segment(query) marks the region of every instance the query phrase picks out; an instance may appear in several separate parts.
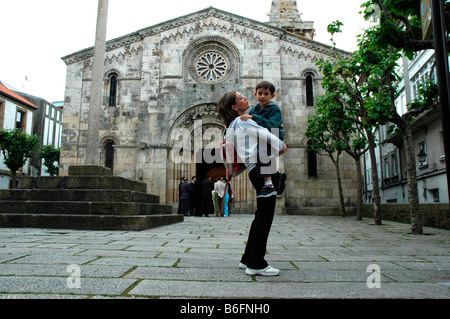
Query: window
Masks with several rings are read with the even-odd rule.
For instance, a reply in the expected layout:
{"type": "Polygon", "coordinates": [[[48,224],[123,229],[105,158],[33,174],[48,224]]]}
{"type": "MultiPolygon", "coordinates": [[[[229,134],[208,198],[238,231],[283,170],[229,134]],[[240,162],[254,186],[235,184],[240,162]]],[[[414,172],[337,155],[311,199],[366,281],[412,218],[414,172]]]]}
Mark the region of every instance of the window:
{"type": "Polygon", "coordinates": [[[398,161],[397,154],[396,152],[391,155],[392,171],[392,176],[394,177],[398,176],[398,161]]]}
{"type": "Polygon", "coordinates": [[[104,145],[105,161],[105,167],[107,167],[113,170],[114,164],[114,145],[115,143],[111,140],[107,140],[104,145]]]}
{"type": "Polygon", "coordinates": [[[385,157],[384,160],[384,178],[386,179],[390,177],[390,174],[388,157],[385,157]]]}
{"type": "Polygon", "coordinates": [[[198,75],[205,80],[209,82],[214,82],[219,80],[226,74],[227,68],[227,63],[225,58],[221,54],[214,52],[208,52],[199,57],[196,67],[198,75]]]}
{"type": "Polygon", "coordinates": [[[16,126],[15,128],[20,130],[24,132],[26,129],[26,112],[22,111],[23,110],[18,109],[16,115],[16,126]]]}
{"type": "Polygon", "coordinates": [[[117,104],[117,93],[118,79],[118,75],[114,73],[113,72],[110,76],[110,80],[109,99],[109,106],[116,106],[117,104]]]}
{"type": "Polygon", "coordinates": [[[186,79],[191,78],[195,84],[200,83],[210,85],[212,91],[214,87],[213,84],[223,83],[230,79],[237,81],[240,75],[241,65],[241,56],[240,52],[233,42],[224,37],[210,35],[212,36],[202,36],[190,42],[182,54],[182,63],[183,77],[186,79]]]}
{"type": "Polygon", "coordinates": [[[433,202],[440,202],[439,193],[439,189],[437,188],[433,189],[430,189],[428,190],[431,194],[433,197],[433,202]]]}
{"type": "Polygon", "coordinates": [[[308,74],[305,81],[306,83],[306,98],[307,106],[314,106],[314,92],[313,83],[313,79],[312,75],[308,74]]]}
{"type": "Polygon", "coordinates": [[[0,129],[2,129],[4,124],[4,117],[5,107],[5,103],[2,101],[0,101],[0,129]]]}
{"type": "MultiPolygon", "coordinates": [[[[308,177],[317,177],[317,154],[316,152],[311,150],[307,150],[307,159],[308,173],[308,177]]],[[[310,145],[314,142],[310,141],[306,144],[310,145]]]]}
{"type": "Polygon", "coordinates": [[[419,89],[422,84],[429,79],[435,82],[436,82],[436,79],[435,68],[433,68],[434,60],[431,60],[421,68],[415,76],[411,79],[413,90],[413,99],[417,98],[418,97],[419,89]]]}

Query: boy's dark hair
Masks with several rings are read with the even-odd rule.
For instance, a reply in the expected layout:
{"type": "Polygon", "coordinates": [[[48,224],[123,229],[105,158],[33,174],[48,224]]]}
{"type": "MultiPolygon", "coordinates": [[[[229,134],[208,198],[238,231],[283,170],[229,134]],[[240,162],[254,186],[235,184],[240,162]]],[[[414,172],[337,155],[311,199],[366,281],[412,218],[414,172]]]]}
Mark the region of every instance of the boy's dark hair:
{"type": "Polygon", "coordinates": [[[258,84],[257,85],[255,91],[259,91],[257,90],[261,88],[268,89],[273,95],[275,92],[275,87],[271,82],[265,81],[263,81],[258,84]]]}

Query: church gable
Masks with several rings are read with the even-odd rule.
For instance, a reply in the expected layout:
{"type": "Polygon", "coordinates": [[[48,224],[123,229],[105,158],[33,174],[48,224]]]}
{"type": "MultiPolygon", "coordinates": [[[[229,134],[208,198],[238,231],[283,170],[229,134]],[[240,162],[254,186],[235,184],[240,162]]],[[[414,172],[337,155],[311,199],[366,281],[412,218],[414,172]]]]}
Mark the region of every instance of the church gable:
{"type": "MultiPolygon", "coordinates": [[[[142,49],[141,45],[144,38],[157,36],[162,44],[167,43],[176,43],[186,37],[191,38],[197,34],[203,34],[206,32],[213,34],[220,33],[226,35],[233,35],[243,39],[249,40],[253,43],[262,44],[262,33],[281,38],[285,43],[284,50],[294,52],[300,52],[297,47],[304,47],[321,54],[326,54],[330,47],[310,39],[286,32],[285,29],[246,18],[211,7],[200,11],[155,25],[118,38],[107,41],[106,46],[107,54],[118,49],[123,53],[109,54],[107,58],[111,59],[115,56],[124,55],[128,52],[142,49]]],[[[61,59],[68,65],[75,62],[91,58],[93,55],[93,48],[88,48],[66,56],[61,59]]]]}

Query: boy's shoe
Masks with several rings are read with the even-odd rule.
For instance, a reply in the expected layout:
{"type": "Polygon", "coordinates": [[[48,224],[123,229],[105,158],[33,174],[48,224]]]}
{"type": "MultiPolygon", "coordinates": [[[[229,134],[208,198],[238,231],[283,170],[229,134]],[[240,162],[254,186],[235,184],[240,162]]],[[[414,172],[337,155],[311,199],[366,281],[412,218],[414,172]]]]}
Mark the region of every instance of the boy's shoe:
{"type": "Polygon", "coordinates": [[[279,182],[277,190],[277,195],[281,195],[284,191],[285,187],[286,175],[284,172],[281,172],[279,178],[279,182]]]}
{"type": "Polygon", "coordinates": [[[247,267],[247,265],[242,263],[241,261],[239,264],[239,268],[242,269],[246,269],[247,267]]]}
{"type": "Polygon", "coordinates": [[[271,276],[275,276],[279,275],[280,272],[279,269],[273,268],[272,266],[268,265],[266,268],[262,269],[256,269],[246,268],[245,273],[248,275],[252,275],[271,276]]]}
{"type": "Polygon", "coordinates": [[[277,195],[277,191],[272,187],[270,186],[264,186],[261,191],[257,196],[257,198],[265,198],[277,195]]]}

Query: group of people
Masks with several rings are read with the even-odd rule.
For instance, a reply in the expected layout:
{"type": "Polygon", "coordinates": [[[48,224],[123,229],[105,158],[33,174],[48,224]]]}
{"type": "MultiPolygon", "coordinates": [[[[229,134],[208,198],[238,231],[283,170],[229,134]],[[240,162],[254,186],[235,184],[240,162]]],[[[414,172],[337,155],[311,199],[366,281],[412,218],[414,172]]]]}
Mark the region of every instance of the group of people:
{"type": "Polygon", "coordinates": [[[209,217],[209,214],[214,214],[213,217],[225,216],[229,216],[230,206],[229,208],[232,196],[231,186],[227,182],[226,178],[220,176],[215,183],[212,181],[212,177],[210,175],[206,175],[205,179],[200,183],[194,175],[190,181],[184,177],[181,178],[179,186],[179,199],[178,214],[182,214],[185,216],[202,216],[209,217]]]}

